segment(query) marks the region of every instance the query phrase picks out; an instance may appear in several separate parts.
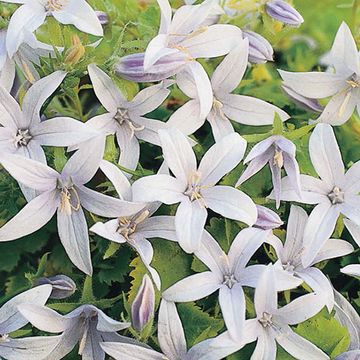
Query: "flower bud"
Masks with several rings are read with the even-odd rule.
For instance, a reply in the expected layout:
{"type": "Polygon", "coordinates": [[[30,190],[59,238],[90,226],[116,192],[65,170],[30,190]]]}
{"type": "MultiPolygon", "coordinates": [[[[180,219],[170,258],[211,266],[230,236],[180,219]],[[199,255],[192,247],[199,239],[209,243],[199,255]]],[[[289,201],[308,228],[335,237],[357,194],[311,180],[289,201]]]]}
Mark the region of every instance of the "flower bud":
{"type": "Polygon", "coordinates": [[[65,59],[64,61],[66,64],[73,65],[77,64],[85,54],[85,48],[82,44],[80,39],[77,35],[73,35],[71,39],[72,45],[67,51],[65,55],[65,59]]]}
{"type": "Polygon", "coordinates": [[[252,31],[244,30],[243,33],[243,37],[248,39],[249,43],[249,61],[252,63],[265,63],[268,61],[273,61],[273,49],[270,43],[262,36],[252,31]]]}
{"type": "Polygon", "coordinates": [[[265,8],[267,14],[274,19],[283,23],[287,25],[294,26],[300,26],[304,21],[304,20],[300,13],[296,11],[293,7],[286,2],[282,0],[271,0],[266,3],[265,8]]]}
{"type": "Polygon", "coordinates": [[[75,293],[76,289],[76,285],[74,281],[69,277],[64,275],[57,275],[52,277],[46,278],[46,277],[38,279],[36,282],[36,285],[41,285],[48,284],[52,285],[52,291],[50,297],[50,298],[55,299],[64,299],[69,297],[75,293]]]}
{"type": "Polygon", "coordinates": [[[305,97],[299,94],[286,85],[282,85],[282,88],[287,95],[300,107],[308,111],[322,112],[324,108],[325,107],[321,106],[318,100],[305,97]]]}
{"type": "Polygon", "coordinates": [[[107,25],[109,22],[109,17],[107,13],[102,11],[95,11],[96,15],[98,19],[102,26],[103,25],[107,25]]]}
{"type": "Polygon", "coordinates": [[[256,205],[258,213],[258,217],[256,222],[254,225],[254,227],[260,228],[264,230],[269,230],[274,229],[280,227],[283,223],[283,222],[277,214],[273,211],[263,206],[257,205],[256,205]]]}
{"type": "Polygon", "coordinates": [[[138,53],[125,56],[121,58],[115,68],[115,72],[124,79],[136,82],[155,82],[163,80],[178,73],[188,62],[188,60],[183,52],[179,52],[167,57],[163,57],[154,64],[151,68],[144,72],[144,59],[145,53],[138,53]]]}
{"type": "Polygon", "coordinates": [[[143,278],[142,282],[135,299],[131,306],[132,322],[133,328],[140,332],[141,332],[150,320],[154,317],[155,305],[155,293],[153,285],[151,279],[146,273],[143,278]]]}

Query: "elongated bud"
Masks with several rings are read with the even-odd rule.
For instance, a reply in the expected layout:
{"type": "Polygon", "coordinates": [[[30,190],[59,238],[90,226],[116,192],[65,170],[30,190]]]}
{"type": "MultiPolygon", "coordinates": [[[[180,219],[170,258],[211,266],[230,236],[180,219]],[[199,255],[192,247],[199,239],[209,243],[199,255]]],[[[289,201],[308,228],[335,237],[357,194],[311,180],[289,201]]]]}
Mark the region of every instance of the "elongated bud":
{"type": "Polygon", "coordinates": [[[132,54],[121,58],[115,68],[115,72],[124,79],[136,82],[155,82],[163,80],[178,73],[188,62],[185,54],[181,52],[167,57],[163,57],[150,68],[146,71],[144,71],[144,59],[145,53],[132,54]]]}
{"type": "Polygon", "coordinates": [[[72,42],[72,46],[68,49],[66,53],[65,60],[64,60],[66,64],[73,65],[77,64],[81,59],[85,53],[85,48],[82,44],[80,38],[76,35],[72,35],[71,42],[72,42]]]}
{"type": "Polygon", "coordinates": [[[107,25],[109,22],[109,17],[107,13],[102,11],[95,11],[96,15],[98,18],[101,25],[107,25]]]}
{"type": "Polygon", "coordinates": [[[300,26],[304,21],[304,20],[300,13],[294,9],[291,5],[286,2],[282,0],[271,0],[266,3],[265,8],[267,14],[274,19],[283,23],[287,25],[294,26],[300,26]]]}
{"type": "Polygon", "coordinates": [[[249,61],[252,63],[265,63],[268,61],[273,61],[273,49],[270,43],[262,36],[252,31],[244,30],[243,33],[243,37],[249,39],[249,61]]]}
{"type": "Polygon", "coordinates": [[[269,230],[274,229],[280,227],[283,223],[283,222],[277,214],[273,211],[263,206],[257,205],[256,205],[258,213],[258,217],[256,222],[254,225],[254,227],[260,228],[264,230],[269,230]]]}
{"type": "Polygon", "coordinates": [[[38,279],[36,282],[37,285],[49,284],[52,285],[52,291],[50,297],[50,298],[55,299],[64,299],[69,297],[75,293],[76,289],[76,285],[74,281],[69,277],[65,275],[57,275],[52,277],[46,278],[46,277],[38,279]]]}
{"type": "Polygon", "coordinates": [[[324,108],[325,107],[321,106],[318,100],[305,97],[299,94],[290,88],[285,85],[282,85],[282,88],[287,95],[299,106],[307,110],[318,112],[322,112],[324,108]]]}
{"type": "Polygon", "coordinates": [[[132,305],[131,309],[132,317],[132,322],[133,328],[140,332],[141,332],[150,320],[154,317],[155,305],[155,293],[154,289],[153,284],[149,276],[146,273],[143,278],[142,283],[139,289],[136,297],[132,305]]]}

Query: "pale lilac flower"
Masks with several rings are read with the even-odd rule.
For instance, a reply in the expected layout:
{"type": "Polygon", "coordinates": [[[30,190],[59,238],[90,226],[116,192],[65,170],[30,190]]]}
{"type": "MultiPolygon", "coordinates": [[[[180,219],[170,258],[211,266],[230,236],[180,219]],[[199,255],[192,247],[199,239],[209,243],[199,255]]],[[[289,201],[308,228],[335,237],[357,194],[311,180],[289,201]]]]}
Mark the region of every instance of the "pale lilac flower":
{"type": "Polygon", "coordinates": [[[71,24],[75,26],[81,31],[97,36],[103,36],[103,30],[95,12],[85,0],[4,0],[2,2],[22,4],[13,14],[9,24],[7,35],[7,50],[10,57],[13,56],[23,42],[27,32],[35,32],[45,21],[47,16],[52,16],[61,23],[66,24],[71,24]]]}
{"type": "MultiPolygon", "coordinates": [[[[281,199],[287,201],[294,201],[307,204],[318,204],[310,215],[304,231],[304,252],[302,258],[303,266],[307,267],[311,264],[315,257],[317,252],[325,243],[330,237],[334,230],[339,215],[342,214],[358,225],[360,224],[360,215],[358,209],[360,206],[360,184],[358,180],[360,176],[360,162],[355,163],[346,173],[339,148],[331,126],[327,124],[318,124],[315,128],[310,138],[309,145],[309,151],[312,164],[320,179],[307,175],[300,175],[301,190],[301,197],[294,190],[292,181],[288,176],[282,179],[282,188],[281,199]]],[[[274,192],[269,196],[274,199],[274,192]]]]}
{"type": "Polygon", "coordinates": [[[334,289],[335,307],[334,305],[335,314],[334,316],[337,321],[339,321],[342,326],[346,327],[349,332],[350,338],[350,342],[349,346],[347,350],[355,350],[360,351],[360,317],[357,311],[356,311],[345,297],[335,290],[334,289]]]}
{"type": "Polygon", "coordinates": [[[218,353],[209,350],[203,349],[202,346],[204,342],[200,342],[190,349],[188,351],[183,327],[175,305],[174,303],[168,302],[162,299],[160,306],[158,324],[158,339],[162,354],[143,345],[128,344],[117,342],[106,342],[101,344],[102,349],[109,355],[116,360],[162,360],[166,359],[171,360],[220,360],[223,358],[221,349],[218,353]],[[201,349],[201,357],[199,351],[201,349]]]}
{"type": "MultiPolygon", "coordinates": [[[[203,232],[202,243],[200,249],[194,253],[196,257],[202,261],[210,270],[190,276],[178,282],[163,292],[163,298],[168,301],[181,302],[188,302],[198,300],[207,296],[219,290],[219,303],[226,326],[231,336],[235,339],[240,339],[243,333],[245,321],[245,314],[246,308],[245,297],[242,286],[256,287],[259,279],[264,269],[265,265],[256,265],[245,267],[251,258],[258,249],[266,240],[270,232],[252,228],[241,230],[234,240],[230,248],[228,255],[223,251],[215,239],[206,231],[203,232]]],[[[296,287],[302,283],[288,274],[282,274],[276,280],[279,291],[296,287]]]]}
{"type": "MultiPolygon", "coordinates": [[[[98,222],[89,229],[98,235],[115,242],[120,243],[127,243],[136,250],[152,277],[158,289],[161,289],[161,281],[159,275],[155,269],[150,265],[153,257],[153,248],[148,239],[158,237],[173,241],[177,240],[175,228],[175,221],[173,216],[152,216],[159,207],[159,203],[148,203],[140,211],[130,216],[124,216],[104,223],[98,222]]],[[[102,161],[100,167],[104,173],[114,186],[120,198],[129,202],[133,202],[133,197],[131,185],[125,175],[114,165],[106,161],[102,161]]]]}
{"type": "Polygon", "coordinates": [[[106,12],[100,11],[95,11],[96,15],[97,16],[99,20],[101,25],[107,25],[109,22],[109,16],[106,12]]]}
{"type": "Polygon", "coordinates": [[[285,1],[281,0],[272,0],[266,2],[265,6],[265,10],[268,15],[276,20],[285,23],[283,24],[299,27],[304,21],[304,20],[300,13],[297,11],[289,4],[285,1]]]}
{"type": "Polygon", "coordinates": [[[291,141],[280,135],[273,135],[255,145],[245,159],[243,163],[250,163],[241,176],[236,184],[236,187],[240,185],[261,170],[265,165],[269,164],[272,176],[272,181],[274,189],[273,191],[276,202],[276,207],[280,207],[280,201],[282,192],[281,177],[282,168],[284,168],[288,176],[289,181],[296,193],[300,196],[301,192],[300,177],[300,173],[299,166],[296,159],[296,146],[291,141]]]}
{"type": "Polygon", "coordinates": [[[65,275],[55,275],[57,276],[46,277],[40,278],[36,280],[36,285],[48,284],[52,286],[52,290],[50,298],[55,299],[64,299],[69,297],[75,293],[76,289],[76,285],[74,281],[69,277],[65,275]]]}
{"type": "MultiPolygon", "coordinates": [[[[153,66],[157,67],[158,63],[166,59],[166,63],[171,64],[173,59],[175,62],[174,66],[168,66],[173,70],[168,73],[173,75],[183,67],[178,62],[180,57],[183,66],[193,62],[198,58],[208,58],[222,56],[226,54],[234,48],[242,37],[242,32],[238,27],[227,24],[220,24],[204,26],[204,22],[208,19],[217,4],[210,0],[206,1],[199,5],[191,5],[183,6],[176,10],[174,17],[168,0],[158,0],[161,13],[161,20],[159,34],[149,43],[144,56],[141,80],[146,73],[154,73],[153,66]]],[[[158,68],[162,74],[164,73],[160,66],[158,68]]],[[[117,72],[122,75],[118,67],[117,72]]]]}
{"type": "Polygon", "coordinates": [[[312,343],[295,333],[290,326],[298,324],[305,321],[318,313],[323,308],[323,300],[320,295],[312,293],[299,297],[283,307],[278,308],[278,298],[274,280],[275,273],[272,265],[269,265],[263,272],[255,291],[255,308],[257,317],[246,321],[243,336],[240,340],[235,340],[231,338],[229,332],[225,332],[216,338],[207,340],[202,343],[202,349],[209,351],[222,351],[223,357],[236,352],[249,343],[257,341],[255,349],[250,360],[276,360],[277,344],[283,348],[288,353],[297,359],[302,360],[329,360],[329,357],[312,343]]]}
{"type": "Polygon", "coordinates": [[[316,99],[312,99],[301,95],[297,93],[292,89],[286,85],[282,85],[282,88],[287,95],[299,106],[304,109],[308,111],[323,112],[324,108],[316,99]]]}
{"type": "MultiPolygon", "coordinates": [[[[24,98],[22,104],[22,110],[16,101],[5,89],[0,87],[0,108],[2,115],[0,121],[0,148],[3,154],[6,153],[20,155],[46,164],[46,158],[42,146],[68,146],[76,144],[80,140],[88,140],[98,133],[81,122],[67,117],[58,117],[44,121],[40,120],[40,112],[41,108],[45,102],[62,82],[66,75],[64,71],[57,71],[52,74],[38,81],[29,89],[24,98]]],[[[36,193],[22,186],[23,193],[28,201],[34,198],[36,193]]]]}
{"type": "Polygon", "coordinates": [[[211,79],[210,92],[205,78],[202,75],[200,80],[200,72],[197,72],[197,77],[190,73],[188,69],[178,74],[177,79],[177,83],[181,90],[192,99],[174,113],[168,121],[168,125],[180,129],[183,133],[187,135],[191,134],[203,125],[206,117],[210,123],[215,140],[219,141],[222,137],[234,132],[230,119],[242,124],[257,126],[273,124],[274,117],[276,112],[284,122],[290,117],[279,108],[264,101],[248,96],[232,94],[232,91],[236,89],[243,77],[248,63],[248,40],[240,40],[236,43],[239,45],[230,52],[216,69],[211,79]]]}
{"type": "Polygon", "coordinates": [[[359,360],[360,358],[360,350],[353,350],[344,353],[336,357],[335,360],[359,360]]]}
{"type": "Polygon", "coordinates": [[[131,306],[131,312],[132,324],[133,328],[140,332],[144,329],[147,324],[154,318],[155,306],[155,292],[152,281],[146,273],[143,278],[142,282],[136,296],[131,306]]]}
{"type": "Polygon", "coordinates": [[[316,249],[313,247],[314,257],[309,266],[303,266],[302,259],[304,255],[305,244],[304,232],[308,219],[307,213],[301,208],[297,206],[291,206],[290,213],[287,225],[286,240],[283,246],[277,246],[275,249],[279,260],[278,260],[274,267],[279,267],[289,274],[302,279],[316,293],[322,295],[326,302],[327,307],[331,312],[334,305],[334,293],[331,283],[327,277],[314,265],[322,261],[350,254],[354,250],[351,244],[343,240],[331,239],[327,240],[322,246],[316,249]]]}
{"type": "MultiPolygon", "coordinates": [[[[127,168],[132,170],[136,169],[140,155],[139,139],[154,144],[159,145],[158,130],[166,127],[165,123],[158,120],[149,119],[142,116],[154,110],[162,104],[171,91],[168,88],[173,82],[168,82],[149,87],[143,90],[136,95],[132,101],[127,101],[108,75],[93,64],[88,67],[89,74],[97,97],[107,111],[106,113],[95,117],[86,122],[87,125],[105,135],[115,133],[121,151],[120,154],[119,164],[127,168]]],[[[91,146],[91,143],[87,142],[81,146],[91,146]]]]}
{"type": "Polygon", "coordinates": [[[44,305],[50,296],[51,290],[51,285],[42,285],[31,289],[20,294],[14,297],[3,305],[0,309],[0,357],[9,360],[36,360],[43,359],[47,350],[55,347],[57,343],[56,339],[47,339],[39,337],[31,337],[19,339],[14,339],[7,335],[25,326],[29,321],[18,311],[18,306],[22,304],[27,304],[44,305]]]}
{"type": "Polygon", "coordinates": [[[266,207],[258,205],[256,205],[258,214],[258,217],[256,223],[252,226],[265,230],[271,230],[279,227],[284,224],[283,223],[283,222],[277,213],[266,207]]]}
{"type": "Polygon", "coordinates": [[[47,347],[47,356],[42,360],[60,360],[73,350],[77,343],[79,343],[78,355],[81,355],[83,360],[103,360],[105,355],[100,345],[103,341],[124,341],[134,343],[135,341],[122,336],[116,332],[128,328],[131,324],[116,321],[109,317],[99,309],[91,305],[83,305],[66,315],[61,315],[53,310],[44,306],[34,305],[20,305],[19,310],[24,317],[35,327],[43,331],[53,333],[61,333],[61,335],[44,337],[41,339],[48,339],[51,343],[55,338],[58,342],[56,347],[47,347]]]}
{"type": "Polygon", "coordinates": [[[44,226],[57,212],[57,221],[59,237],[70,259],[79,269],[88,274],[92,274],[92,269],[88,231],[85,216],[82,207],[95,214],[106,217],[129,216],[144,208],[144,204],[138,204],[110,197],[89,189],[83,185],[90,181],[98,169],[104,151],[102,139],[94,139],[92,147],[77,151],[66,164],[61,174],[41,163],[15,155],[8,155],[0,159],[1,164],[16,180],[28,187],[41,193],[27,204],[20,212],[0,229],[0,241],[7,241],[14,240],[34,232],[44,226]]]}
{"type": "Polygon", "coordinates": [[[194,152],[187,138],[178,129],[160,130],[159,133],[164,159],[174,176],[160,174],[144,177],[136,181],[133,185],[134,201],[160,201],[168,205],[180,203],[177,209],[175,220],[176,232],[180,246],[187,252],[191,253],[198,250],[201,244],[201,238],[209,208],[227,218],[233,219],[251,225],[255,223],[257,216],[256,207],[250,197],[233,187],[216,185],[222,177],[234,168],[241,160],[244,154],[246,146],[245,140],[237,133],[230,134],[214,145],[205,153],[198,167],[194,152]]]}
{"type": "Polygon", "coordinates": [[[257,33],[249,30],[243,30],[243,37],[249,40],[249,62],[257,64],[261,63],[265,63],[268,61],[273,61],[273,56],[274,52],[271,45],[264,37],[257,33]]]}
{"type": "MultiPolygon", "coordinates": [[[[359,248],[360,246],[360,225],[358,225],[349,219],[344,219],[344,223],[353,238],[358,246],[359,248]]],[[[344,267],[341,271],[342,273],[356,277],[360,277],[360,264],[351,264],[353,265],[348,265],[344,267]]]]}
{"type": "Polygon", "coordinates": [[[328,123],[335,126],[344,124],[352,115],[356,107],[360,109],[360,60],[354,39],[348,26],[343,22],[337,33],[331,50],[330,57],[336,71],[335,73],[329,72],[312,72],[294,73],[278,70],[286,85],[300,95],[309,98],[318,99],[323,98],[332,97],[328,103],[320,116],[316,121],[322,123],[328,123]]]}

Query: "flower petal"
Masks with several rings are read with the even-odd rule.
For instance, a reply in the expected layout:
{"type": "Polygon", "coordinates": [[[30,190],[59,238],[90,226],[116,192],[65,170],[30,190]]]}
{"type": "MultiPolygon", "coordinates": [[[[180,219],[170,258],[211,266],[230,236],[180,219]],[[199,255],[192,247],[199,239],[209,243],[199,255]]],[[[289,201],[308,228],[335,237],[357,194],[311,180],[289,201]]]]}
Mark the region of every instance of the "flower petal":
{"type": "Polygon", "coordinates": [[[209,122],[211,126],[213,135],[216,142],[218,142],[224,137],[234,132],[234,129],[232,125],[230,120],[221,112],[212,109],[210,113],[208,114],[207,119],[209,122]]]}
{"type": "Polygon", "coordinates": [[[173,241],[177,241],[175,226],[175,216],[168,216],[162,215],[164,216],[153,216],[146,219],[137,226],[137,232],[142,234],[146,238],[161,238],[173,241]]]}
{"type": "MultiPolygon", "coordinates": [[[[333,239],[328,239],[318,253],[314,259],[312,264],[315,264],[325,260],[334,259],[332,258],[341,257],[347,255],[353,252],[354,250],[353,246],[348,242],[343,240],[333,239]]],[[[344,219],[344,223],[346,219],[344,219]]],[[[349,223],[349,221],[346,222],[349,223]]]]}
{"type": "Polygon", "coordinates": [[[128,344],[120,342],[105,342],[100,344],[101,348],[103,349],[105,353],[109,355],[116,360],[164,360],[164,355],[151,349],[138,346],[132,344],[128,344]]]}
{"type": "Polygon", "coordinates": [[[11,130],[16,131],[25,124],[25,126],[29,124],[23,119],[23,115],[19,105],[6,89],[0,86],[0,105],[1,115],[0,124],[6,128],[10,128],[11,130]]]}

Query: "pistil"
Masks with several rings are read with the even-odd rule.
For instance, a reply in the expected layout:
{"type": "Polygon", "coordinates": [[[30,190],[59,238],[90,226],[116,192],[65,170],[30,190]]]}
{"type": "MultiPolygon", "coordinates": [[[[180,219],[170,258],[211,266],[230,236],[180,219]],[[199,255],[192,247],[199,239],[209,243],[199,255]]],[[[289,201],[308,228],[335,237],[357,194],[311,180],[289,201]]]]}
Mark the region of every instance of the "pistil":
{"type": "Polygon", "coordinates": [[[117,232],[122,235],[128,240],[133,233],[135,233],[137,226],[149,217],[150,213],[148,210],[146,210],[139,213],[132,217],[123,217],[118,219],[119,226],[117,232]]]}
{"type": "Polygon", "coordinates": [[[272,319],[272,315],[266,312],[263,312],[263,314],[261,318],[259,319],[258,320],[263,327],[266,328],[267,328],[273,325],[272,319]]]}
{"type": "Polygon", "coordinates": [[[344,193],[339,187],[335,186],[332,191],[328,194],[328,197],[333,205],[338,204],[340,204],[344,202],[345,201],[344,197],[344,193]]]}
{"type": "Polygon", "coordinates": [[[200,172],[196,171],[191,175],[189,180],[188,187],[184,194],[188,196],[192,202],[197,201],[202,208],[207,208],[207,206],[203,197],[201,193],[201,190],[204,186],[201,185],[201,176],[200,172]]]}
{"type": "Polygon", "coordinates": [[[30,141],[31,141],[32,137],[28,129],[18,129],[18,130],[14,138],[13,142],[15,146],[16,147],[27,146],[30,141]]]}
{"type": "Polygon", "coordinates": [[[129,116],[128,109],[118,108],[114,118],[118,123],[118,124],[122,126],[122,125],[126,124],[129,126],[131,133],[131,138],[134,137],[135,133],[141,131],[145,129],[145,126],[136,126],[132,121],[129,116]]]}

